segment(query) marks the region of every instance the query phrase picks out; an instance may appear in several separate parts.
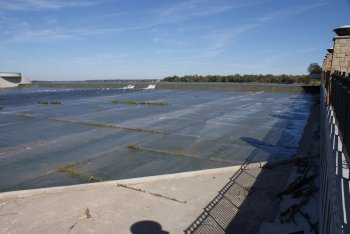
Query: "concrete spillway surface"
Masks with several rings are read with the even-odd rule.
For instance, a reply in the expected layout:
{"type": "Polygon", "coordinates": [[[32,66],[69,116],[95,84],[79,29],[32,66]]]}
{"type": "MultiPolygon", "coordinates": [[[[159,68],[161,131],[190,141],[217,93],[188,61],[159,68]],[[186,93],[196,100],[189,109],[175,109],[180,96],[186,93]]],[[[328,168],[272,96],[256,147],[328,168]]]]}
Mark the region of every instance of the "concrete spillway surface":
{"type": "Polygon", "coordinates": [[[154,90],[146,91],[139,90],[125,91],[114,89],[17,89],[0,92],[0,182],[0,191],[6,191],[93,182],[173,173],[238,165],[242,163],[281,159],[291,157],[296,153],[302,133],[307,121],[312,96],[300,93],[231,92],[215,91],[154,90]],[[141,102],[161,102],[167,105],[149,105],[125,103],[111,103],[112,100],[129,100],[141,102]],[[61,104],[40,104],[37,102],[50,102],[58,100],[61,104]]]}

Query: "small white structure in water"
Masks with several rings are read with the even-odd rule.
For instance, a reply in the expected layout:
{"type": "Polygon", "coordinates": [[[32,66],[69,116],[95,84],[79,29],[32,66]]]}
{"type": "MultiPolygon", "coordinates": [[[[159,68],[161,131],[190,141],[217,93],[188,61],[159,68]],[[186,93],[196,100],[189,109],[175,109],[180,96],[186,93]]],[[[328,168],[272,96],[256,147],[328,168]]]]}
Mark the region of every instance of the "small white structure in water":
{"type": "Polygon", "coordinates": [[[20,84],[30,84],[31,82],[27,79],[20,73],[10,72],[0,72],[0,88],[9,88],[16,87],[20,84]]]}
{"type": "Polygon", "coordinates": [[[128,86],[121,88],[124,89],[134,89],[135,85],[128,85],[128,86]]]}
{"type": "Polygon", "coordinates": [[[156,85],[147,85],[149,86],[143,89],[155,89],[156,85]]]}

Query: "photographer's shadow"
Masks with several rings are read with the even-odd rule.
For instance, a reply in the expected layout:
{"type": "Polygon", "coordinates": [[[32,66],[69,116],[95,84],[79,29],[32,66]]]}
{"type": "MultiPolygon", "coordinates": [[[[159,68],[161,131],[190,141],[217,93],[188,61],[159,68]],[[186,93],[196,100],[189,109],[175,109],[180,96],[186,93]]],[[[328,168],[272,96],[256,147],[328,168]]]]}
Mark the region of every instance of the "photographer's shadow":
{"type": "Polygon", "coordinates": [[[130,228],[131,233],[134,234],[169,234],[169,232],[162,230],[162,226],[158,223],[154,221],[144,220],[146,221],[140,221],[136,223],[133,224],[130,228]]]}

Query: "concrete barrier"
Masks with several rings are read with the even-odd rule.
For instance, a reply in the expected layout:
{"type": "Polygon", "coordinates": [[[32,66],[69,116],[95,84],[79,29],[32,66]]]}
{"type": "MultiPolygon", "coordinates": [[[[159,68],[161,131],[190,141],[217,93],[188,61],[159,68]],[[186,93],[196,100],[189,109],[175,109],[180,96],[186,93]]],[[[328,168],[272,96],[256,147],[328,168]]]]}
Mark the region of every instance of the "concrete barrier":
{"type": "Polygon", "coordinates": [[[8,72],[0,72],[0,88],[11,88],[16,87],[21,84],[30,84],[31,82],[20,73],[8,72]]]}

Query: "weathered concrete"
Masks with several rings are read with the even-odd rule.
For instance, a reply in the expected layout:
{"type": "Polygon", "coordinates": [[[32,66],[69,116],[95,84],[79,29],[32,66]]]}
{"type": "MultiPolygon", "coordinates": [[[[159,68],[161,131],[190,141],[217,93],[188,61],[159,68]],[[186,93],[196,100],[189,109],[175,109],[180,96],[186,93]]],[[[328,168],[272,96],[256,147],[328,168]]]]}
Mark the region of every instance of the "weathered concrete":
{"type": "Polygon", "coordinates": [[[173,233],[181,233],[200,213],[205,205],[215,196],[217,191],[223,186],[232,174],[234,170],[217,169],[199,174],[188,174],[184,177],[167,179],[163,176],[159,176],[148,181],[118,181],[92,184],[81,186],[70,186],[59,188],[34,190],[4,193],[0,194],[0,233],[41,233],[45,232],[56,233],[108,233],[129,233],[132,225],[143,220],[151,220],[159,223],[165,231],[173,233]],[[88,207],[91,218],[84,218],[85,211],[88,207]],[[117,186],[117,184],[126,184],[129,188],[117,186]],[[160,196],[177,199],[178,201],[171,200],[160,196]],[[141,189],[145,192],[136,191],[132,189],[141,189]]]}
{"type": "Polygon", "coordinates": [[[20,73],[6,72],[0,72],[0,88],[11,88],[16,87],[21,84],[30,84],[31,82],[20,73]]]}
{"type": "MultiPolygon", "coordinates": [[[[172,233],[181,233],[201,214],[202,210],[217,194],[241,167],[234,167],[168,175],[81,185],[32,190],[9,192],[0,194],[0,233],[40,233],[49,231],[51,233],[129,233],[132,225],[138,222],[147,220],[159,223],[164,231],[172,233]],[[90,218],[86,218],[86,209],[89,209],[90,218]]],[[[265,211],[255,212],[255,219],[270,220],[275,217],[279,201],[275,199],[275,193],[282,189],[289,174],[288,165],[276,166],[273,170],[251,166],[236,178],[237,188],[250,188],[259,176],[260,184],[255,186],[253,196],[255,197],[249,206],[253,210],[259,207],[265,211]],[[264,171],[264,180],[261,176],[262,170],[264,171]],[[264,198],[264,203],[257,202],[264,198]],[[281,182],[276,187],[276,181],[281,182]]],[[[243,205],[246,198],[251,194],[243,190],[239,189],[231,196],[238,202],[238,206],[243,205]]],[[[256,221],[255,232],[260,225],[261,221],[256,221]]],[[[229,228],[233,228],[238,224],[234,223],[229,228]]],[[[223,212],[222,216],[228,215],[223,212]]]]}
{"type": "MultiPolygon", "coordinates": [[[[144,221],[152,221],[161,225],[162,230],[172,233],[181,233],[193,223],[201,214],[204,208],[215,200],[218,194],[222,194],[223,188],[226,192],[225,199],[221,199],[210,220],[205,221],[208,225],[202,225],[198,230],[207,232],[224,233],[228,231],[234,231],[238,233],[257,233],[264,222],[272,222],[278,213],[279,200],[275,195],[285,187],[292,165],[284,162],[280,165],[275,164],[266,169],[261,168],[259,164],[252,164],[243,170],[238,166],[225,168],[158,176],[61,187],[9,192],[0,194],[0,233],[40,233],[48,231],[52,233],[129,233],[134,224],[144,221]],[[232,180],[234,178],[233,186],[227,189],[232,180]],[[214,224],[221,223],[220,227],[214,224]],[[91,215],[90,219],[86,215],[91,215]],[[232,204],[228,203],[231,199],[232,204]]],[[[155,233],[152,231],[147,232],[147,225],[144,224],[142,233],[155,233]]],[[[284,226],[274,230],[294,230],[284,226]]],[[[268,228],[280,225],[271,223],[268,228]]]]}

